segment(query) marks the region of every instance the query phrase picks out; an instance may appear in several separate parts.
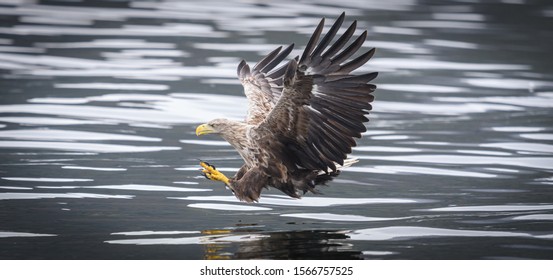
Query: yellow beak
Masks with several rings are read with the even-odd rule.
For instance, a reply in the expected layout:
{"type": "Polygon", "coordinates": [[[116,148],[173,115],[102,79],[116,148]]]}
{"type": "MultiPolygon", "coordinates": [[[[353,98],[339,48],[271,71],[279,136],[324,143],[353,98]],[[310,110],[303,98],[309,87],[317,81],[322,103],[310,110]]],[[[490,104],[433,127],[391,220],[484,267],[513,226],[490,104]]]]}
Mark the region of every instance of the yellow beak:
{"type": "Polygon", "coordinates": [[[216,131],[213,127],[207,124],[200,124],[196,129],[196,135],[199,136],[206,134],[213,133],[217,132],[216,131]]]}

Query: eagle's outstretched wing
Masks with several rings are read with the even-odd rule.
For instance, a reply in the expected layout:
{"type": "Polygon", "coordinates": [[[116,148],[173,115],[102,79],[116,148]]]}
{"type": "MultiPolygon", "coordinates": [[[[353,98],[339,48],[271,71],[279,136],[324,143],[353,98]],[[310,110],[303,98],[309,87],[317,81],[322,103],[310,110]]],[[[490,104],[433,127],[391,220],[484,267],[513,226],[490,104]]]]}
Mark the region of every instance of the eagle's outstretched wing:
{"type": "Polygon", "coordinates": [[[282,50],[282,45],[271,52],[256,64],[251,70],[248,64],[243,59],[239,64],[237,70],[239,79],[243,86],[245,94],[248,100],[248,110],[246,118],[246,123],[256,125],[262,122],[273,108],[279,99],[283,90],[282,83],[284,71],[287,65],[280,65],[287,57],[294,48],[294,43],[282,50]]]}
{"type": "MultiPolygon", "coordinates": [[[[288,151],[287,156],[292,157],[293,164],[312,170],[336,170],[335,162],[341,165],[356,144],[354,138],[360,138],[362,132],[367,131],[364,122],[368,121],[365,115],[372,109],[370,103],[375,98],[371,93],[376,89],[375,85],[368,83],[376,77],[378,73],[351,74],[352,71],[365,64],[374,54],[374,48],[353,59],[347,60],[359,50],[366,38],[366,30],[347,46],[356,28],[356,21],[336,40],[330,45],[344,19],[343,13],[319,42],[324,24],[324,18],[319,24],[300,58],[292,60],[278,70],[279,77],[272,82],[281,88],[280,96],[264,120],[259,125],[259,130],[270,131],[274,136],[275,141],[279,141],[288,151]]],[[[262,62],[270,64],[277,61],[278,55],[272,55],[276,57],[268,63],[264,60],[270,60],[268,55],[262,62]]],[[[277,88],[269,87],[271,93],[276,92],[277,88]]]]}

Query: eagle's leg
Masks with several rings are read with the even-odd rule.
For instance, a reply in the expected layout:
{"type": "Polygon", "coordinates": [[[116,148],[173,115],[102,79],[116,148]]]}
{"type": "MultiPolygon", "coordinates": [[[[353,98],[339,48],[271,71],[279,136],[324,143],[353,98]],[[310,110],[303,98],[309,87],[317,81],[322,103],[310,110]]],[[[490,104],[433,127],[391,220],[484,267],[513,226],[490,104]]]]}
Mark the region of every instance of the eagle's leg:
{"type": "Polygon", "coordinates": [[[209,163],[202,161],[200,161],[200,164],[203,168],[202,172],[206,178],[216,181],[220,181],[226,184],[227,185],[229,185],[229,179],[222,173],[217,170],[214,166],[209,164],[209,163]]]}

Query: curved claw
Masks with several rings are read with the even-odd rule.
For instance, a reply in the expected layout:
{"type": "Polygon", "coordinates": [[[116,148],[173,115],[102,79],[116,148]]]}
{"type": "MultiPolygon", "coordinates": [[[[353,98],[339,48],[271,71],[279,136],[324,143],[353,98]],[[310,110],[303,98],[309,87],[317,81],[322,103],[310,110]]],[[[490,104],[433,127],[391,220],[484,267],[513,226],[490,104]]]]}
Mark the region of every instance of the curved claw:
{"type": "Polygon", "coordinates": [[[229,179],[222,173],[217,170],[216,170],[215,166],[203,161],[200,161],[200,165],[204,168],[201,171],[204,176],[205,177],[210,180],[219,181],[223,182],[227,185],[229,185],[229,179]]]}
{"type": "Polygon", "coordinates": [[[210,168],[216,169],[214,165],[209,164],[208,162],[202,161],[200,159],[200,165],[205,168],[212,167],[210,168]]]}

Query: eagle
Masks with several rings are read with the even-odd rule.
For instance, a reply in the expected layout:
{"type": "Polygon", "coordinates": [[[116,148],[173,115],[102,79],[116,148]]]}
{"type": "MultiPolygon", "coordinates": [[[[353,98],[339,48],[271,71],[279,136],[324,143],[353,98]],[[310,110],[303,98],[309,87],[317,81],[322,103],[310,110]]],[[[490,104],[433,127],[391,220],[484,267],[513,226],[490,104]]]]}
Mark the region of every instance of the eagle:
{"type": "Polygon", "coordinates": [[[349,27],[335,40],[336,35],[344,22],[345,13],[342,13],[322,38],[325,18],[321,20],[300,56],[291,59],[287,58],[294,48],[294,43],[285,48],[281,46],[270,52],[251,68],[243,59],[238,65],[237,73],[248,101],[247,114],[244,121],[225,119],[215,119],[196,127],[196,136],[214,133],[219,135],[238,151],[245,163],[232,178],[228,178],[211,164],[200,160],[203,175],[208,179],[223,182],[240,201],[257,202],[264,188],[273,187],[294,198],[299,198],[307,192],[320,193],[314,187],[326,183],[340,174],[340,170],[355,163],[357,159],[348,157],[357,141],[366,130],[367,115],[372,108],[371,104],[376,86],[370,83],[379,73],[351,73],[367,62],[375,52],[374,48],[353,58],[366,40],[366,30],[351,41],[357,27],[357,21],[353,21],[349,27]]]}

